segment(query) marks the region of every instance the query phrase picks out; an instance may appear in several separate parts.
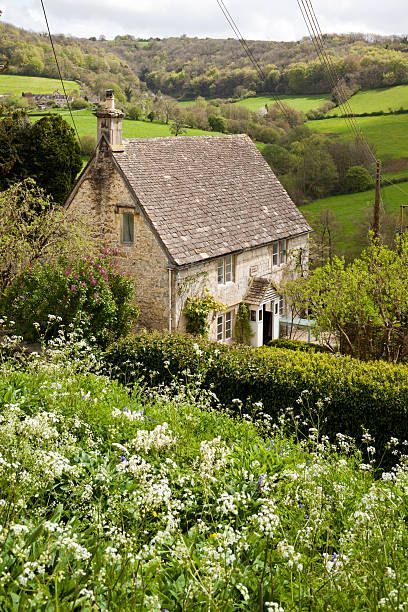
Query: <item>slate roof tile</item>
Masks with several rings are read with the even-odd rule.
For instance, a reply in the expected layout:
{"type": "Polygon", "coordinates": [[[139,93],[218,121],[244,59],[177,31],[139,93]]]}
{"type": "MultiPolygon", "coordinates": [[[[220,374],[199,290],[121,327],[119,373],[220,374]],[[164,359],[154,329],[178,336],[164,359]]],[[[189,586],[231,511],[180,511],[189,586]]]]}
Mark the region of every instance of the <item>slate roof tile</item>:
{"type": "Polygon", "coordinates": [[[254,248],[278,239],[297,235],[310,231],[310,227],[249,137],[245,135],[229,136],[175,137],[124,140],[124,152],[114,152],[115,158],[164,244],[177,264],[184,265],[248,248],[254,248]]]}

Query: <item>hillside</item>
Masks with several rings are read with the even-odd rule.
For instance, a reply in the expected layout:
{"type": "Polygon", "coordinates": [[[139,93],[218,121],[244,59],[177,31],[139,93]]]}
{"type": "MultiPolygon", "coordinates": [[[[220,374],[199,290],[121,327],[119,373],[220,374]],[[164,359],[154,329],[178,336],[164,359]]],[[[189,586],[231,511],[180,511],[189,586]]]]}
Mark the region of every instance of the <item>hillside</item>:
{"type": "MultiPolygon", "coordinates": [[[[388,174],[395,177],[408,175],[408,114],[401,115],[391,115],[356,118],[356,122],[363,135],[374,148],[377,155],[384,163],[384,171],[388,174]]],[[[355,136],[351,131],[348,122],[341,118],[308,121],[308,126],[313,130],[323,134],[336,136],[346,140],[351,140],[355,136]]]]}
{"type": "MultiPolygon", "coordinates": [[[[301,207],[302,212],[314,229],[318,231],[321,216],[324,211],[330,210],[332,214],[332,232],[335,252],[350,259],[359,255],[363,247],[367,242],[367,233],[372,215],[374,199],[374,190],[364,192],[335,196],[321,199],[301,207]]],[[[390,186],[384,186],[382,190],[383,212],[386,216],[384,230],[388,238],[398,229],[400,205],[408,201],[408,182],[390,186]]]]}
{"type": "MultiPolygon", "coordinates": [[[[107,86],[116,85],[124,96],[131,97],[132,93],[143,87],[179,98],[212,97],[232,97],[246,91],[261,93],[273,91],[283,94],[326,94],[330,89],[329,83],[311,42],[307,38],[294,42],[250,41],[251,50],[265,69],[266,78],[262,81],[235,39],[201,39],[184,37],[141,41],[131,36],[118,36],[113,40],[81,39],[59,35],[55,37],[57,53],[62,63],[64,78],[80,82],[93,93],[98,94],[107,86]]],[[[408,83],[407,41],[401,37],[367,37],[353,33],[352,35],[325,35],[326,44],[331,51],[338,70],[350,86],[368,89],[408,83]]],[[[9,62],[9,73],[56,78],[57,74],[48,39],[40,34],[25,31],[0,22],[0,56],[9,62]]]]}
{"type": "MultiPolygon", "coordinates": [[[[24,92],[30,92],[34,94],[51,93],[56,90],[62,91],[61,81],[58,79],[40,77],[24,76],[0,74],[0,94],[11,94],[19,97],[24,92]]],[[[67,92],[79,91],[80,87],[79,84],[73,81],[63,81],[67,92]]]]}
{"type": "MultiPolygon", "coordinates": [[[[348,101],[348,105],[354,114],[377,113],[381,112],[386,113],[400,110],[401,109],[408,110],[408,85],[401,85],[393,87],[360,91],[351,97],[348,101]]],[[[330,116],[343,114],[345,110],[340,110],[338,107],[328,112],[330,116]]]]}
{"type": "Polygon", "coordinates": [[[362,459],[349,436],[338,437],[338,444],[330,444],[313,425],[301,442],[286,434],[282,424],[272,427],[266,416],[237,418],[211,407],[209,394],[190,380],[188,389],[173,385],[171,394],[137,386],[131,396],[125,388],[103,376],[75,372],[80,359],[69,365],[43,362],[23,372],[11,364],[0,369],[0,447],[2,451],[0,533],[0,561],[3,571],[0,593],[0,609],[119,610],[176,610],[213,611],[306,609],[363,610],[382,608],[392,610],[396,602],[406,601],[408,576],[405,554],[407,543],[406,509],[407,469],[403,466],[376,479],[373,464],[362,459]]]}

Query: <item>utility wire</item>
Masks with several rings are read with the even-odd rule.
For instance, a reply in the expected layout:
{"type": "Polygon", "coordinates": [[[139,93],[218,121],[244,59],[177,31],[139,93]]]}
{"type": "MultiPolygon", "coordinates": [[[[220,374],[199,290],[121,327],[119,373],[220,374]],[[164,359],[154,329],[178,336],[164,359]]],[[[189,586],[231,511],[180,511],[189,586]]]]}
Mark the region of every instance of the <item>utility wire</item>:
{"type": "MultiPolygon", "coordinates": [[[[238,40],[254,66],[258,73],[258,74],[262,81],[266,81],[266,75],[262,67],[254,55],[247,42],[243,36],[237,24],[225,4],[223,0],[217,0],[217,3],[238,40]]],[[[280,110],[289,122],[291,121],[285,106],[277,96],[272,93],[272,97],[280,110]]]]}
{"type": "MultiPolygon", "coordinates": [[[[342,78],[338,71],[337,67],[328,53],[327,53],[321,28],[311,0],[297,0],[298,4],[313,44],[320,59],[326,68],[333,90],[336,86],[340,94],[340,98],[344,98],[344,100],[340,99],[339,107],[346,110],[344,118],[349,128],[358,140],[364,144],[372,160],[376,162],[376,158],[368,142],[354,118],[352,109],[347,99],[347,95],[344,88],[342,78]]],[[[388,178],[383,175],[382,180],[397,189],[406,196],[408,196],[408,192],[388,178]]]]}
{"type": "Polygon", "coordinates": [[[56,52],[54,43],[50,29],[44,2],[43,0],[40,0],[42,7],[45,20],[51,45],[57,68],[59,76],[70,115],[79,143],[82,149],[82,144],[75,121],[73,115],[71,107],[69,101],[61,71],[56,52]]]}

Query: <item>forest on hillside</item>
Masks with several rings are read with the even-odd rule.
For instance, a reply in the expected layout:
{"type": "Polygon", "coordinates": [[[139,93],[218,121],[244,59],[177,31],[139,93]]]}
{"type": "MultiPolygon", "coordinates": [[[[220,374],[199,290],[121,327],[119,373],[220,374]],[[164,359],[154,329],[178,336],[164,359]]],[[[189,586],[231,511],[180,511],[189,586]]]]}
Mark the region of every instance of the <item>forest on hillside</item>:
{"type": "MultiPolygon", "coordinates": [[[[296,42],[250,41],[250,47],[265,71],[265,79],[261,79],[236,39],[200,39],[183,36],[176,38],[140,40],[130,35],[115,37],[112,41],[104,38],[81,39],[63,35],[55,35],[55,43],[64,78],[80,82],[85,93],[99,95],[108,85],[117,89],[116,93],[129,101],[134,93],[141,89],[148,89],[178,98],[213,97],[244,97],[252,93],[270,92],[296,94],[315,94],[331,91],[326,71],[316,54],[312,42],[305,38],[296,42]]],[[[339,74],[352,93],[360,88],[368,89],[408,83],[408,39],[404,37],[386,37],[352,34],[325,36],[327,47],[339,74]]],[[[5,23],[0,23],[0,63],[7,64],[7,73],[51,77],[58,76],[47,34],[29,32],[5,23]]]]}

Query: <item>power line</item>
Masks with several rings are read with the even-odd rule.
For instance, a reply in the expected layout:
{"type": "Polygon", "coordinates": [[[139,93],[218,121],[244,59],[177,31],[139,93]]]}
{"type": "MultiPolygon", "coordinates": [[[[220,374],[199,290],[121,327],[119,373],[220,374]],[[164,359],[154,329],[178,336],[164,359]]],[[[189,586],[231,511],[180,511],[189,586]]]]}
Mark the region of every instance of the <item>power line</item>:
{"type": "MultiPolygon", "coordinates": [[[[335,64],[329,54],[327,53],[321,28],[311,0],[297,0],[298,4],[313,44],[320,59],[328,72],[328,76],[333,89],[337,87],[341,97],[343,97],[344,101],[340,99],[339,107],[346,110],[344,118],[347,125],[358,141],[361,141],[365,146],[373,162],[377,162],[376,158],[369,144],[359,126],[355,120],[352,109],[347,99],[347,95],[343,85],[343,80],[335,64]]],[[[407,197],[408,192],[388,178],[382,175],[382,181],[396,188],[407,197]]]]}
{"type": "Polygon", "coordinates": [[[71,118],[79,143],[82,149],[82,144],[73,115],[71,107],[66,90],[56,52],[53,39],[51,33],[47,16],[45,6],[43,0],[40,0],[42,7],[46,24],[51,45],[57,68],[64,94],[71,118]]]}
{"type": "MultiPolygon", "coordinates": [[[[262,67],[254,55],[247,42],[243,36],[237,24],[225,4],[223,0],[217,0],[217,3],[238,40],[254,66],[258,73],[258,74],[262,81],[266,81],[266,75],[262,67]]],[[[291,120],[284,105],[279,98],[272,93],[272,97],[280,110],[290,123],[291,120]]]]}

